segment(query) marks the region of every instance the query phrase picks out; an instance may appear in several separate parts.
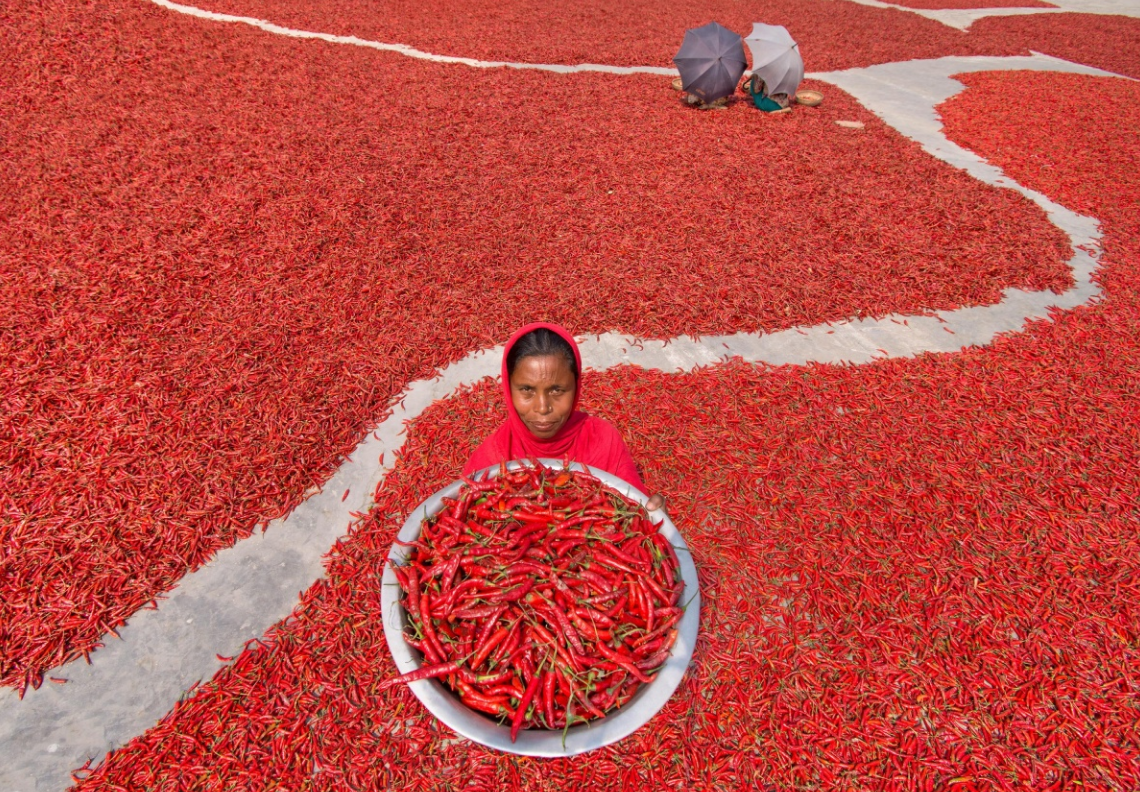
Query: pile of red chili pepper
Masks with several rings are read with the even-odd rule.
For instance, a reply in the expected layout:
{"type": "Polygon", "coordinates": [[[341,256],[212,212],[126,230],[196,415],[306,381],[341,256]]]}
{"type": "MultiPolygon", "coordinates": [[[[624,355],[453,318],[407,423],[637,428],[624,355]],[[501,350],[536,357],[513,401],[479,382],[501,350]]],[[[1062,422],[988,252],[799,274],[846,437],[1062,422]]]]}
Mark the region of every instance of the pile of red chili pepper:
{"type": "MultiPolygon", "coordinates": [[[[743,36],[756,19],[781,20],[799,43],[812,71],[843,69],[883,62],[954,55],[988,54],[970,36],[934,20],[907,13],[849,2],[820,4],[795,0],[765,0],[760,6],[727,0],[704,0],[698,5],[677,0],[625,3],[591,0],[566,4],[527,0],[469,0],[457,14],[452,0],[432,0],[388,6],[360,0],[192,0],[186,4],[221,13],[265,19],[279,25],[311,31],[334,32],[385,42],[396,42],[434,53],[489,60],[574,64],[583,62],[628,65],[670,66],[684,30],[714,19],[743,36]]],[[[1016,0],[971,0],[975,6],[1012,5],[1016,0]]],[[[965,7],[966,0],[944,0],[946,6],[927,0],[929,7],[965,7]]],[[[1025,6],[1044,5],[1040,0],[1026,0],[1025,6]]],[[[993,54],[1009,54],[1008,46],[993,54]]]]}
{"type": "MultiPolygon", "coordinates": [[[[1050,13],[1007,16],[993,16],[979,19],[969,28],[969,37],[988,53],[997,54],[1003,51],[1034,51],[1134,78],[1140,77],[1140,19],[1125,16],[1073,13],[1050,13]]],[[[1118,99],[1117,103],[1123,106],[1125,102],[1118,99]]]]}
{"type": "Polygon", "coordinates": [[[443,511],[426,519],[406,565],[394,567],[412,632],[405,640],[424,655],[426,665],[380,686],[440,677],[468,707],[510,722],[512,743],[521,728],[561,729],[601,717],[627,703],[641,685],[652,682],[676,641],[684,587],[675,550],[638,505],[625,499],[588,473],[547,468],[539,464],[478,481],[467,481],[455,500],[445,500],[443,511]]]}
{"type": "MultiPolygon", "coordinates": [[[[937,10],[950,9],[966,9],[977,8],[981,5],[978,0],[892,0],[893,4],[908,8],[937,10]]],[[[1024,8],[1057,8],[1044,0],[984,0],[984,7],[991,8],[1019,7],[1024,8]]],[[[975,47],[979,46],[972,37],[969,42],[975,47]]]]}

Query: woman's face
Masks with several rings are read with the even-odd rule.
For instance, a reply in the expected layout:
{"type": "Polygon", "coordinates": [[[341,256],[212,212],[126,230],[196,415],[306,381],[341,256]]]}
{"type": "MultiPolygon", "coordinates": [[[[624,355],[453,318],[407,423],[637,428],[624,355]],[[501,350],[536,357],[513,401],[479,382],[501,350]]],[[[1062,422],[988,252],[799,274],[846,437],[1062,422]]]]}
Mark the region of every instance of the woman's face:
{"type": "Polygon", "coordinates": [[[515,410],[532,434],[540,439],[549,439],[557,433],[569,418],[573,408],[576,386],[576,380],[569,364],[562,355],[527,356],[517,361],[514,372],[510,376],[511,397],[515,410]]]}

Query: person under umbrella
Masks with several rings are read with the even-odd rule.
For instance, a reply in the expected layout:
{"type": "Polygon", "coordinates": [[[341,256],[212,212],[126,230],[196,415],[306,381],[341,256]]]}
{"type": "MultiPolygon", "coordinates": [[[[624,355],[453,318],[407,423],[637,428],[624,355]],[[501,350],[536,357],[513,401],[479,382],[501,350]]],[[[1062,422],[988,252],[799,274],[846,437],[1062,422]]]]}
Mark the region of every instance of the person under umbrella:
{"type": "Polygon", "coordinates": [[[686,31],[681,47],[674,59],[682,80],[682,90],[706,104],[733,94],[747,65],[742,37],[713,21],[703,26],[686,31]]]}
{"type": "Polygon", "coordinates": [[[752,78],[746,83],[756,108],[770,112],[787,108],[804,76],[804,64],[797,44],[783,26],[754,23],[752,31],[744,41],[752,53],[752,78]]]}

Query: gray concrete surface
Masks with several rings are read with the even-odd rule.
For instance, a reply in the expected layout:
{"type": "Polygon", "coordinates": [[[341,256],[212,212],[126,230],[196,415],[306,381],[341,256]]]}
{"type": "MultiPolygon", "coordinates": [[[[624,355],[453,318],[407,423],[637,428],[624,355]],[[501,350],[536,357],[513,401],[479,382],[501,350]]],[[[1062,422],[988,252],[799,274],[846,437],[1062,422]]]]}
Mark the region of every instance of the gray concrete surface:
{"type": "MultiPolygon", "coordinates": [[[[364,511],[402,442],[403,426],[433,402],[498,371],[501,348],[473,352],[429,380],[414,383],[395,401],[392,415],[368,435],[329,481],[285,519],[221,552],[205,567],[183,578],[154,611],[141,611],[86,664],[80,661],[55,670],[52,675],[69,679],[66,685],[46,684],[19,701],[12,690],[0,690],[0,792],[37,792],[67,788],[70,770],[119,746],[157,722],[194,682],[210,678],[223,664],[214,655],[232,655],[290,612],[302,591],[323,574],[322,556],[347,529],[353,511],[364,511]]],[[[1078,250],[1071,261],[1077,285],[1064,295],[1008,290],[1000,304],[949,311],[930,317],[890,317],[792,329],[767,335],[743,334],[640,342],[613,333],[582,340],[585,365],[598,370],[624,364],[667,370],[688,370],[733,356],[764,363],[861,363],[885,356],[910,356],[926,351],[953,352],[967,345],[989,343],[997,333],[1017,331],[1027,318],[1044,316],[1048,306],[1073,307],[1097,293],[1089,277],[1096,264],[1095,256],[1078,250]]],[[[1021,191],[1042,206],[1076,246],[1096,247],[1096,221],[1075,214],[1012,182],[1000,171],[942,136],[934,106],[963,88],[949,75],[965,71],[1025,68],[1103,73],[1041,56],[1032,58],[946,58],[811,75],[847,90],[901,133],[918,141],[927,151],[986,182],[1021,191]]],[[[217,21],[253,24],[270,33],[376,48],[481,68],[494,64],[408,52],[400,46],[286,30],[260,21],[224,17],[159,0],[151,0],[169,9],[217,21]]],[[[526,65],[558,71],[647,71],[605,66],[569,67],[526,65]]]]}
{"type": "MultiPolygon", "coordinates": [[[[1012,16],[1038,14],[1079,13],[1140,17],[1140,4],[1132,0],[1045,0],[1052,4],[1055,8],[1021,7],[954,9],[917,9],[878,0],[850,0],[848,1],[877,8],[894,9],[915,14],[961,30],[966,30],[978,19],[993,16],[1012,16]]],[[[977,0],[979,6],[984,5],[984,0],[977,0]]]]}

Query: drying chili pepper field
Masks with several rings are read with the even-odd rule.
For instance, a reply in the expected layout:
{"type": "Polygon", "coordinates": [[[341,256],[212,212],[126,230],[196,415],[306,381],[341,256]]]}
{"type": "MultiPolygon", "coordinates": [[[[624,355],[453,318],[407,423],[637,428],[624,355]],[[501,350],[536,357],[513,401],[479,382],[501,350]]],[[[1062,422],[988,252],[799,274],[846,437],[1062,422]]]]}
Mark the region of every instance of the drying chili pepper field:
{"type": "Polygon", "coordinates": [[[697,5],[681,2],[633,2],[617,4],[594,0],[566,5],[527,0],[505,4],[481,0],[464,5],[458,14],[449,0],[393,5],[387,13],[378,13],[375,5],[362,0],[301,0],[210,0],[194,5],[219,13],[265,19],[291,28],[361,36],[382,41],[398,41],[433,53],[482,59],[532,63],[603,63],[623,66],[636,65],[669,66],[679,44],[677,32],[714,20],[743,34],[759,19],[781,19],[803,47],[815,70],[828,70],[888,61],[982,53],[964,33],[906,12],[871,9],[852,3],[804,3],[793,0],[767,0],[744,7],[730,0],[714,0],[697,5]]]}
{"type": "MultiPolygon", "coordinates": [[[[1140,78],[1137,18],[1066,12],[980,18],[964,31],[916,13],[849,2],[677,3],[407,3],[119,0],[29,1],[0,8],[0,553],[0,787],[19,739],[42,740],[42,762],[66,760],[79,789],[629,789],[1137,789],[1140,780],[1140,304],[1140,87],[1111,73],[1140,78]],[[221,670],[97,752],[59,737],[72,721],[99,730],[75,671],[112,650],[116,633],[229,548],[252,542],[321,488],[408,391],[536,318],[562,323],[578,335],[623,334],[625,358],[583,376],[583,407],[614,422],[692,550],[703,601],[697,649],[680,689],[650,724],[615,745],[571,759],[530,760],[483,748],[448,731],[401,685],[383,636],[379,581],[397,530],[415,504],[450,482],[503,416],[499,386],[489,378],[445,390],[409,423],[375,492],[334,493],[362,506],[327,556],[323,577],[277,596],[285,620],[250,628],[246,646],[217,646],[221,670]],[[641,343],[696,338],[827,334],[844,323],[885,323],[905,335],[914,319],[1001,307],[1015,293],[1061,296],[1083,284],[1070,265],[1085,249],[1096,253],[1093,299],[1014,323],[984,345],[860,362],[831,351],[804,365],[673,359],[680,372],[641,368],[641,343]],[[767,116],[740,96],[723,111],[686,108],[664,74],[685,30],[713,19],[745,34],[754,20],[786,25],[799,41],[820,106],[767,116]],[[986,183],[951,163],[957,159],[873,112],[874,93],[844,92],[829,73],[956,56],[992,57],[993,70],[956,75],[964,89],[931,107],[946,141],[1000,169],[1004,182],[986,183]],[[1049,201],[1091,220],[1099,236],[1080,247],[1049,201]]],[[[679,608],[668,570],[622,580],[629,610],[600,599],[578,614],[546,584],[447,630],[503,680],[461,669],[431,641],[432,607],[414,632],[435,674],[516,729],[564,726],[568,717],[600,718],[652,674],[679,608]],[[568,671],[597,650],[596,687],[576,692],[568,671]]],[[[594,551],[635,570],[666,551],[638,544],[636,516],[609,552],[569,526],[519,576],[578,552],[562,586],[587,588],[594,551]]],[[[65,788],[68,776],[20,777],[13,790],[65,788]]],[[[493,507],[461,516],[495,533],[493,507]]],[[[908,0],[914,9],[963,9],[976,4],[908,0]]],[[[465,568],[456,585],[481,585],[465,568]]]]}
{"type": "Polygon", "coordinates": [[[1056,8],[1056,6],[1044,0],[987,0],[983,3],[978,0],[892,0],[892,4],[917,9],[965,9],[1014,7],[1019,8],[1056,8]]]}
{"type": "MultiPolygon", "coordinates": [[[[1140,18],[1066,13],[1007,17],[991,17],[979,20],[971,26],[971,37],[985,40],[993,46],[1017,49],[1025,47],[1057,57],[1093,66],[1140,80],[1140,18]]],[[[1114,108],[1120,100],[1113,91],[1099,93],[1100,101],[1106,101],[1114,108]]]]}

